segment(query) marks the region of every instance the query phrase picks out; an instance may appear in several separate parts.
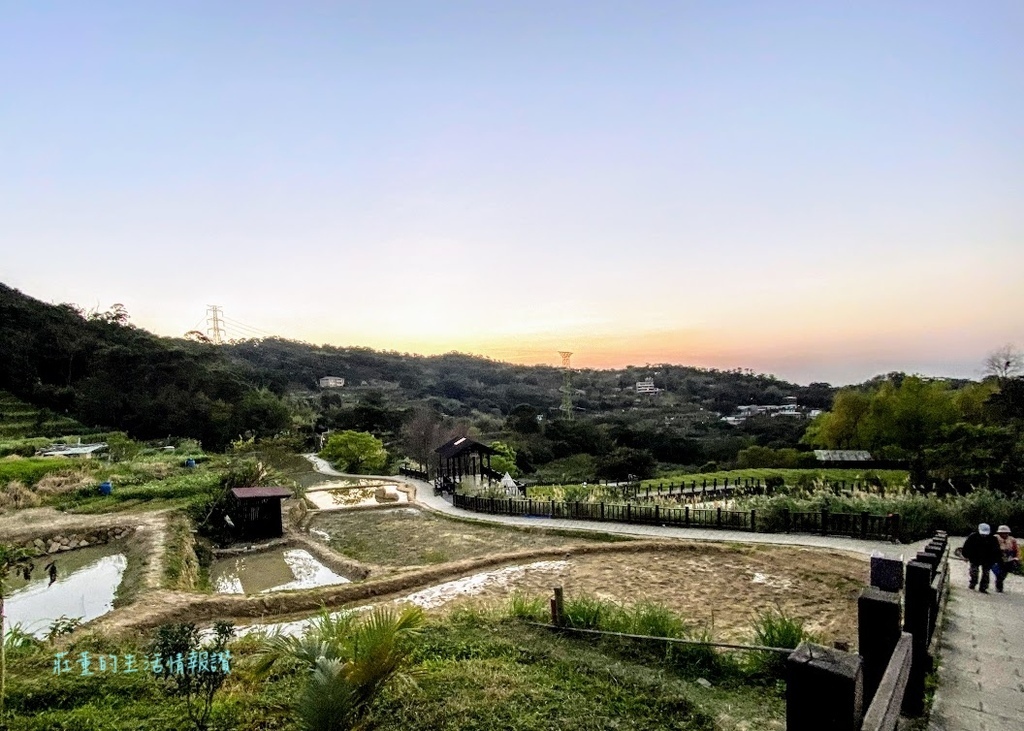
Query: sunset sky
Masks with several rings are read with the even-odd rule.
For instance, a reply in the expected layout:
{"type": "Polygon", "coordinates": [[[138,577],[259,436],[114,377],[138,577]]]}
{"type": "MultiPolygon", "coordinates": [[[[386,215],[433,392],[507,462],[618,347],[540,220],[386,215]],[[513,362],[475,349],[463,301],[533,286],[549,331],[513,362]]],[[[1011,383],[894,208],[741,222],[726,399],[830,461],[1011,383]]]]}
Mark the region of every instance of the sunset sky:
{"type": "Polygon", "coordinates": [[[0,281],[42,300],[102,309],[123,302],[135,324],[166,336],[206,327],[206,305],[222,305],[229,337],[271,334],[313,342],[428,353],[458,350],[515,362],[558,364],[557,350],[571,350],[580,368],[668,362],[769,372],[794,381],[856,382],[890,370],[977,378],[986,352],[1024,339],[1024,2],[911,1],[441,2],[198,2],[0,2],[0,281]]]}

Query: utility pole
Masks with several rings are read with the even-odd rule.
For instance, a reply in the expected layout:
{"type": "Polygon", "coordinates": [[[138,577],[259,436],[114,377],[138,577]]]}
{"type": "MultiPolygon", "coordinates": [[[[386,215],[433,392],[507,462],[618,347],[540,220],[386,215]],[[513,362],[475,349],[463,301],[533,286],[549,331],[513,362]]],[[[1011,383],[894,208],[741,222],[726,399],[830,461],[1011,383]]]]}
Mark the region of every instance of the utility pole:
{"type": "Polygon", "coordinates": [[[212,343],[216,345],[220,345],[224,343],[223,319],[222,307],[215,305],[207,305],[207,333],[212,343]]]}

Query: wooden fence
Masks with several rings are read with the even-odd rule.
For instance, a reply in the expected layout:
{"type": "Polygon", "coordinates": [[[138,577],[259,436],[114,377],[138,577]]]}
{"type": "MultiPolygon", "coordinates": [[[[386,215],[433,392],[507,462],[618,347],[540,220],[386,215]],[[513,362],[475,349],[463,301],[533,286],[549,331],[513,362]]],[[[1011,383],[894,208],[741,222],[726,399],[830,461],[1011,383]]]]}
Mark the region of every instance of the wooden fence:
{"type": "Polygon", "coordinates": [[[452,497],[454,507],[485,514],[612,522],[675,527],[717,529],[757,532],[797,532],[848,536],[866,539],[899,540],[900,515],[881,516],[864,513],[833,513],[826,510],[811,512],[792,512],[788,510],[773,512],[771,520],[760,519],[756,510],[741,511],[719,508],[699,509],[688,506],[678,508],[655,505],[580,502],[468,496],[455,493],[452,497]]]}
{"type": "Polygon", "coordinates": [[[428,472],[409,467],[403,465],[399,467],[398,471],[400,475],[405,476],[424,481],[429,481],[428,472]]]}
{"type": "Polygon", "coordinates": [[[841,731],[895,731],[901,715],[915,717],[923,715],[925,698],[924,678],[932,666],[936,640],[937,619],[948,584],[948,550],[946,533],[938,532],[926,548],[904,566],[899,559],[881,559],[882,563],[893,563],[898,572],[894,576],[889,570],[872,571],[872,586],[862,592],[858,602],[859,655],[809,644],[802,645],[787,660],[787,731],[818,731],[825,728],[841,731]]]}

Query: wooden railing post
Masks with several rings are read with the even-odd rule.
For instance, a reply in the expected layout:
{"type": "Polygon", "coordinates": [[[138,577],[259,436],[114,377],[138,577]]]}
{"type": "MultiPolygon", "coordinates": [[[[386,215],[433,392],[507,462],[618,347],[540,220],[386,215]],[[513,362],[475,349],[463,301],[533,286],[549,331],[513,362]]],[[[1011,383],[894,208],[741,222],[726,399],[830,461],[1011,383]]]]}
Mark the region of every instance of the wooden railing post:
{"type": "Polygon", "coordinates": [[[913,636],[913,643],[911,672],[903,704],[903,713],[912,716],[922,715],[924,708],[924,687],[925,677],[931,668],[928,653],[931,601],[931,581],[932,569],[929,564],[911,560],[906,567],[906,578],[904,630],[913,636]]]}
{"type": "Polygon", "coordinates": [[[863,659],[864,687],[864,706],[870,705],[887,667],[902,631],[901,622],[901,595],[897,592],[884,591],[873,586],[862,591],[858,600],[858,643],[859,653],[863,659]]]}
{"type": "Polygon", "coordinates": [[[859,731],[863,713],[863,683],[861,658],[857,655],[805,642],[787,658],[786,714],[786,731],[859,731]]]}
{"type": "Polygon", "coordinates": [[[561,627],[565,625],[564,612],[564,605],[563,588],[560,586],[553,588],[554,594],[550,602],[551,615],[552,619],[552,624],[557,627],[561,627]]]}

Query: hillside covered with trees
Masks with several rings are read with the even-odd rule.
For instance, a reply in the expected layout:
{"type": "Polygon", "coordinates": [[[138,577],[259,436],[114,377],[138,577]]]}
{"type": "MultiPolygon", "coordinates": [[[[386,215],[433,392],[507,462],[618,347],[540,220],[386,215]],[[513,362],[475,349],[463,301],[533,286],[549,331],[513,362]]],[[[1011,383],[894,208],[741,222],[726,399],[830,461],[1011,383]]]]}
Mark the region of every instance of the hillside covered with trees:
{"type": "Polygon", "coordinates": [[[551,366],[522,366],[456,353],[428,357],[356,347],[319,346],[278,338],[243,340],[220,346],[194,340],[158,337],[133,325],[122,306],[88,314],[73,305],[48,305],[0,284],[0,388],[56,417],[75,419],[90,428],[123,430],[136,439],[191,437],[216,450],[239,438],[287,437],[295,450],[320,446],[321,434],[347,430],[367,432],[383,440],[391,459],[427,463],[435,446],[460,433],[499,443],[505,468],[540,479],[585,480],[654,475],[660,468],[799,467],[813,464],[812,448],[868,449],[879,458],[907,463],[918,479],[1014,485],[1022,475],[1022,386],[1011,359],[983,382],[955,381],[890,374],[838,392],[827,384],[798,385],[744,370],[722,371],[667,364],[609,370],[577,369],[572,372],[573,419],[561,411],[564,371],[551,366]],[[788,404],[798,415],[755,414],[728,421],[722,419],[747,406],[788,404]],[[345,379],[343,387],[322,389],[318,382],[326,375],[345,379]],[[653,381],[653,393],[638,393],[637,381],[653,381]],[[807,416],[813,408],[825,412],[813,422],[807,416]]]}

